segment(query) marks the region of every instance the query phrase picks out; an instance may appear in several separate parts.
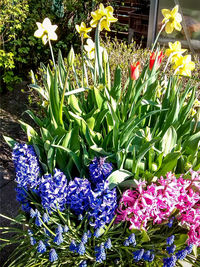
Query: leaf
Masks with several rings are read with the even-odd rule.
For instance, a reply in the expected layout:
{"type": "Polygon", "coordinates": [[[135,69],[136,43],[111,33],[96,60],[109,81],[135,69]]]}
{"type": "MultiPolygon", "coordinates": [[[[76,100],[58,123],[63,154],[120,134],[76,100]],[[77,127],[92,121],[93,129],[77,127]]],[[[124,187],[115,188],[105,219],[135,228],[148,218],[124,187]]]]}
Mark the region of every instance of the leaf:
{"type": "Polygon", "coordinates": [[[107,179],[109,183],[109,188],[112,189],[121,183],[125,180],[134,175],[130,172],[126,170],[122,169],[119,170],[117,170],[111,173],[107,179]]]}
{"type": "Polygon", "coordinates": [[[158,171],[155,175],[159,177],[166,174],[167,172],[171,171],[176,167],[177,163],[177,161],[181,155],[181,152],[174,152],[170,153],[166,156],[162,162],[161,168],[158,171]]]}
{"type": "Polygon", "coordinates": [[[143,230],[141,231],[141,235],[142,239],[141,237],[140,242],[141,244],[146,242],[150,241],[150,238],[145,230],[143,230]]]}
{"type": "Polygon", "coordinates": [[[3,135],[3,137],[7,144],[13,149],[15,145],[15,144],[19,143],[17,142],[13,139],[9,137],[3,135]]]}
{"type": "Polygon", "coordinates": [[[200,137],[200,131],[198,132],[197,133],[192,135],[184,142],[183,147],[189,155],[190,154],[195,154],[199,147],[200,137]]]}
{"type": "Polygon", "coordinates": [[[186,242],[188,238],[188,235],[186,234],[181,234],[178,239],[175,239],[174,244],[177,246],[183,246],[186,242]]]}
{"type": "Polygon", "coordinates": [[[42,127],[43,126],[43,122],[36,116],[34,114],[31,110],[26,110],[25,113],[27,113],[39,127],[42,127]]]}
{"type": "Polygon", "coordinates": [[[164,156],[171,152],[174,147],[175,147],[177,140],[177,135],[176,131],[173,126],[170,126],[165,133],[162,139],[161,144],[161,151],[163,152],[164,156]]]}
{"type": "Polygon", "coordinates": [[[80,169],[82,169],[81,162],[79,158],[74,152],[69,149],[62,146],[56,145],[52,145],[52,146],[63,150],[67,152],[70,156],[74,162],[74,163],[76,166],[79,172],[81,173],[82,170],[80,169]]]}
{"type": "Polygon", "coordinates": [[[38,138],[38,135],[36,131],[29,125],[20,120],[19,119],[19,123],[21,124],[22,129],[26,132],[28,139],[29,143],[32,139],[33,138],[38,138]]]}

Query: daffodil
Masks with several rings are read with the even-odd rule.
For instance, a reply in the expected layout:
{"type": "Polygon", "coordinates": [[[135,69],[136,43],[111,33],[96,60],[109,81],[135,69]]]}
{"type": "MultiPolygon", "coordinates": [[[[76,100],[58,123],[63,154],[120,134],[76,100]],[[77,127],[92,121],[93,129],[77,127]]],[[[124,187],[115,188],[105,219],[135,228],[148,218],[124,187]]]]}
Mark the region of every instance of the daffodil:
{"type": "Polygon", "coordinates": [[[118,19],[113,16],[113,8],[110,6],[109,6],[105,8],[103,4],[101,3],[99,7],[99,9],[94,12],[91,12],[92,19],[90,23],[91,27],[93,27],[95,28],[98,24],[100,20],[100,30],[101,32],[104,28],[108,31],[110,31],[110,23],[112,22],[116,22],[117,20],[118,19]]]}
{"type": "Polygon", "coordinates": [[[83,38],[90,38],[87,33],[91,31],[93,29],[90,27],[87,28],[85,23],[83,21],[80,26],[78,25],[75,26],[77,31],[80,35],[81,36],[83,36],[83,38]]]}
{"type": "Polygon", "coordinates": [[[168,34],[172,33],[175,28],[177,31],[181,31],[182,27],[180,23],[182,21],[182,17],[180,13],[178,13],[178,5],[176,5],[172,10],[166,9],[162,9],[161,11],[164,17],[162,23],[166,23],[165,28],[166,33],[168,34]]]}
{"type": "Polygon", "coordinates": [[[185,76],[189,76],[190,78],[191,74],[191,71],[194,70],[195,66],[195,64],[192,60],[191,62],[191,55],[186,55],[185,57],[181,56],[177,57],[176,62],[175,60],[173,68],[177,71],[175,71],[177,75],[178,74],[185,76]]]}
{"type": "Polygon", "coordinates": [[[58,26],[56,25],[52,25],[51,22],[49,18],[45,18],[43,21],[43,23],[36,22],[38,29],[35,31],[34,36],[38,38],[42,38],[43,45],[44,44],[46,44],[48,40],[57,40],[57,34],[55,32],[58,26]]]}
{"type": "MultiPolygon", "coordinates": [[[[94,59],[95,55],[95,44],[91,39],[87,39],[86,43],[88,44],[84,45],[84,48],[87,53],[89,59],[94,59]]],[[[100,52],[102,53],[103,51],[103,47],[100,46],[100,52]]]]}
{"type": "Polygon", "coordinates": [[[178,41],[177,41],[173,43],[169,42],[169,47],[170,48],[166,49],[165,55],[168,57],[171,57],[171,61],[173,64],[176,60],[177,56],[179,57],[181,55],[188,50],[186,49],[181,49],[181,43],[178,41]]]}

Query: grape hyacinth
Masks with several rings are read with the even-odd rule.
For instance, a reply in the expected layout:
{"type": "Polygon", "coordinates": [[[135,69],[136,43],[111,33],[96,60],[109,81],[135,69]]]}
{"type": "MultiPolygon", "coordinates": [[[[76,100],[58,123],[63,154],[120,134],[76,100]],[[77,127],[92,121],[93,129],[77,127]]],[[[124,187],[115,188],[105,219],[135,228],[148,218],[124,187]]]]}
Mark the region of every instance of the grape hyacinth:
{"type": "Polygon", "coordinates": [[[73,239],[70,244],[69,249],[71,252],[76,252],[77,250],[77,246],[75,241],[73,239]]]}
{"type": "Polygon", "coordinates": [[[177,259],[175,255],[171,255],[173,256],[167,258],[163,258],[163,267],[174,267],[176,264],[177,259]]]}
{"type": "Polygon", "coordinates": [[[54,239],[54,243],[55,243],[59,246],[62,242],[63,244],[64,239],[63,241],[62,233],[57,233],[54,239]]]}
{"type": "Polygon", "coordinates": [[[30,243],[33,247],[37,242],[33,236],[30,236],[30,243]]]}
{"type": "Polygon", "coordinates": [[[99,247],[95,247],[95,253],[96,251],[95,257],[96,255],[96,261],[100,263],[101,263],[106,260],[106,253],[104,247],[104,246],[102,243],[99,247]]]}
{"type": "Polygon", "coordinates": [[[173,245],[167,247],[166,250],[168,253],[169,254],[173,254],[174,253],[176,249],[176,245],[173,244],[173,245]]]}
{"type": "Polygon", "coordinates": [[[37,186],[40,182],[40,169],[39,162],[38,160],[35,152],[33,146],[25,144],[21,144],[17,143],[13,148],[12,157],[14,163],[16,174],[16,181],[20,187],[23,187],[27,189],[37,187],[37,186]]]}
{"type": "Polygon", "coordinates": [[[135,234],[133,232],[128,238],[129,244],[133,244],[133,246],[136,246],[135,234]]]}
{"type": "Polygon", "coordinates": [[[112,239],[108,238],[104,245],[105,248],[107,249],[111,249],[112,245],[111,240],[112,239]]]}
{"type": "Polygon", "coordinates": [[[84,261],[80,261],[82,262],[79,264],[79,267],[87,267],[87,263],[84,259],[84,261]]]}
{"type": "Polygon", "coordinates": [[[92,196],[91,184],[90,183],[87,179],[75,178],[74,180],[69,182],[68,189],[67,199],[67,203],[70,207],[70,208],[76,215],[82,214],[88,210],[90,206],[90,200],[92,196]]]}
{"type": "Polygon", "coordinates": [[[87,243],[88,239],[88,237],[87,233],[84,233],[81,239],[82,243],[85,244],[87,243]]]}
{"type": "Polygon", "coordinates": [[[133,258],[135,262],[137,262],[141,260],[143,256],[144,252],[144,249],[139,249],[141,250],[134,251],[133,254],[133,258]]]}
{"type": "Polygon", "coordinates": [[[96,189],[95,189],[93,193],[93,197],[90,203],[91,210],[89,210],[90,225],[94,227],[95,228],[99,228],[111,222],[114,217],[116,208],[117,208],[117,195],[116,190],[115,188],[111,190],[109,189],[109,185],[108,181],[104,181],[103,183],[98,184],[96,189]]]}
{"type": "Polygon", "coordinates": [[[49,213],[53,212],[52,211],[52,210],[56,210],[58,209],[62,211],[65,209],[66,202],[67,196],[67,181],[66,177],[60,170],[56,169],[54,170],[54,174],[52,177],[51,174],[45,175],[42,178],[41,183],[39,187],[41,200],[43,207],[48,210],[49,213]]]}
{"type": "Polygon", "coordinates": [[[44,213],[42,218],[44,223],[48,223],[50,218],[49,217],[47,213],[44,213]]]}
{"type": "Polygon", "coordinates": [[[51,249],[49,253],[49,261],[52,262],[56,261],[58,258],[58,256],[55,250],[56,249],[51,249]]]}
{"type": "Polygon", "coordinates": [[[111,173],[113,168],[111,163],[107,163],[105,162],[106,158],[102,157],[99,158],[95,157],[92,162],[89,166],[89,170],[91,182],[95,185],[104,181],[111,173]]]}
{"type": "Polygon", "coordinates": [[[170,246],[174,243],[175,236],[173,235],[169,237],[166,239],[166,240],[167,245],[171,245],[170,246]]]}
{"type": "Polygon", "coordinates": [[[38,253],[42,253],[46,252],[46,247],[44,243],[42,243],[44,242],[40,240],[38,244],[38,245],[37,249],[38,253]]]}
{"type": "Polygon", "coordinates": [[[77,253],[80,255],[84,255],[86,250],[83,242],[82,242],[78,245],[77,249],[77,253]]]}

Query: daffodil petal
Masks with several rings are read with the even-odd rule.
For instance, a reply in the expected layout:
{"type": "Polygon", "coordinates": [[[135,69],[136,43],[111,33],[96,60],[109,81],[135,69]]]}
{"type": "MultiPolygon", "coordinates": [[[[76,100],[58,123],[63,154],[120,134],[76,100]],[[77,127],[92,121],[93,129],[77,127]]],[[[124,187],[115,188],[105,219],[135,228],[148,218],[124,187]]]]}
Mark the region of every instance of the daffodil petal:
{"type": "Polygon", "coordinates": [[[46,34],[42,36],[42,41],[44,45],[48,42],[48,39],[46,34]]]}
{"type": "Polygon", "coordinates": [[[175,16],[175,20],[180,23],[182,21],[182,17],[180,13],[177,13],[175,16]]]}
{"type": "Polygon", "coordinates": [[[57,40],[57,34],[54,32],[48,32],[48,36],[50,40],[57,40]]]}
{"type": "Polygon", "coordinates": [[[177,31],[181,31],[182,27],[180,23],[175,21],[174,23],[174,27],[177,31]]]}
{"type": "Polygon", "coordinates": [[[168,34],[172,33],[174,29],[174,25],[172,23],[168,22],[165,27],[165,30],[167,34],[168,34]]]}
{"type": "Polygon", "coordinates": [[[170,18],[171,14],[171,11],[168,9],[162,9],[161,11],[163,15],[166,19],[170,18]]]}
{"type": "Polygon", "coordinates": [[[38,38],[41,38],[44,32],[45,31],[41,28],[39,29],[34,32],[34,36],[38,38]]]}
{"type": "Polygon", "coordinates": [[[42,24],[45,29],[51,28],[52,25],[50,19],[49,18],[45,18],[42,24]]]}
{"type": "Polygon", "coordinates": [[[173,16],[175,16],[177,14],[179,6],[177,5],[172,9],[171,14],[173,16]]]}

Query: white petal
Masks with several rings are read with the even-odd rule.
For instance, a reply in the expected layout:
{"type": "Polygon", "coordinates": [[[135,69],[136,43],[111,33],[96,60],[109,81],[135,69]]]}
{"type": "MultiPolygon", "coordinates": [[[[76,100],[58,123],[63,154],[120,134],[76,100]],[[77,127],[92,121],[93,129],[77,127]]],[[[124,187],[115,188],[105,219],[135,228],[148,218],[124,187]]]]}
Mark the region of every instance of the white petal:
{"type": "Polygon", "coordinates": [[[42,24],[45,29],[47,29],[52,26],[51,22],[49,18],[45,18],[42,24]]]}
{"type": "Polygon", "coordinates": [[[43,34],[44,30],[41,28],[39,29],[34,32],[34,36],[38,38],[41,38],[43,34]]]}

